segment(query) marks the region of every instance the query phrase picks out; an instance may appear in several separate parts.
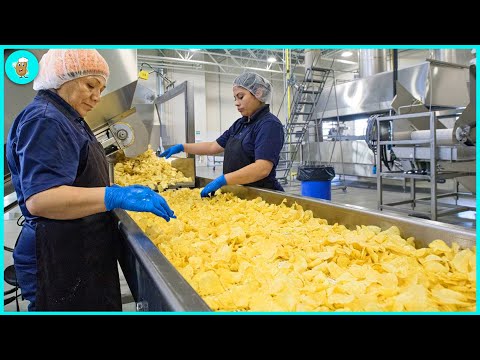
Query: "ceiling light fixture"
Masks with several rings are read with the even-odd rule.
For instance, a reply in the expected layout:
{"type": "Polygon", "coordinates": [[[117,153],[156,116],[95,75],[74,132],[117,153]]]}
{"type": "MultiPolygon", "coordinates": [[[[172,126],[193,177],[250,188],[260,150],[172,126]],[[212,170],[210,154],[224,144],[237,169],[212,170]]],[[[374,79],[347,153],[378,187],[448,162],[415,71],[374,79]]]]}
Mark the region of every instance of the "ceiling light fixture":
{"type": "Polygon", "coordinates": [[[272,57],[268,57],[267,60],[269,63],[273,63],[277,61],[277,59],[275,57],[271,56],[272,57]]]}
{"type": "Polygon", "coordinates": [[[353,52],[349,51],[345,51],[340,55],[343,57],[349,57],[353,55],[353,52]]]}

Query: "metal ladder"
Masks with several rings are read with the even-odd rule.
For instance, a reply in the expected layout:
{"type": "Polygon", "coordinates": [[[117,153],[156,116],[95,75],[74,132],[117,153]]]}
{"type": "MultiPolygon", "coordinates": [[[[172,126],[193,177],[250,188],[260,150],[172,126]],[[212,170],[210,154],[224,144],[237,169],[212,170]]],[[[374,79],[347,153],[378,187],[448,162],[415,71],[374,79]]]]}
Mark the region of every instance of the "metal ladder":
{"type": "Polygon", "coordinates": [[[285,140],[284,145],[280,153],[280,158],[278,166],[276,170],[276,177],[279,182],[285,184],[289,175],[296,157],[308,128],[310,121],[314,118],[315,106],[317,104],[326,82],[333,71],[331,68],[310,67],[306,70],[303,82],[295,85],[296,91],[292,103],[290,113],[285,126],[285,140]]]}

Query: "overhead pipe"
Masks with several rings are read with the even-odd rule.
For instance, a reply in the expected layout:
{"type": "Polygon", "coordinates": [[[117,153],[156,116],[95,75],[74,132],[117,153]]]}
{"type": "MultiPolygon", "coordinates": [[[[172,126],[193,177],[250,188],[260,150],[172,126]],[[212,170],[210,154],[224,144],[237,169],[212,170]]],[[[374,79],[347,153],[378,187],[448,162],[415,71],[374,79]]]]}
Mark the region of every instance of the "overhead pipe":
{"type": "Polygon", "coordinates": [[[396,84],[396,83],[398,79],[398,49],[393,49],[393,92],[393,96],[395,97],[397,93],[396,84]]]}
{"type": "MultiPolygon", "coordinates": [[[[321,50],[317,49],[305,49],[305,80],[307,80],[307,75],[311,80],[313,77],[313,73],[311,70],[312,67],[320,67],[321,55],[321,50]]],[[[322,135],[320,125],[316,119],[315,122],[315,131],[313,135],[315,137],[315,141],[321,141],[322,135]]],[[[310,112],[315,105],[305,105],[305,111],[306,113],[310,112]]],[[[315,96],[313,95],[307,95],[308,101],[313,101],[315,96]]],[[[310,139],[310,131],[307,132],[308,137],[306,138],[308,143],[310,139]]]]}
{"type": "Polygon", "coordinates": [[[285,84],[287,92],[287,104],[286,102],[287,108],[287,117],[290,116],[291,98],[291,90],[289,85],[290,83],[290,79],[292,75],[290,73],[290,53],[289,49],[285,49],[285,54],[286,74],[286,79],[285,84]]]}
{"type": "Polygon", "coordinates": [[[359,54],[359,74],[360,78],[364,78],[383,72],[387,71],[387,49],[360,49],[359,54]]]}

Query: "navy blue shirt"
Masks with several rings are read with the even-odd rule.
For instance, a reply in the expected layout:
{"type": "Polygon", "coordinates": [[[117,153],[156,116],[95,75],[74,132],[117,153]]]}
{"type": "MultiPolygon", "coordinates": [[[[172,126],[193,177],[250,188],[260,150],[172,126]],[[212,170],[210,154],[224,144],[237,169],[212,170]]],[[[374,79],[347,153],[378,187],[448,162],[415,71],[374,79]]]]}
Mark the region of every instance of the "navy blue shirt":
{"type": "Polygon", "coordinates": [[[243,150],[256,161],[260,159],[269,161],[273,163],[273,167],[268,177],[274,179],[276,175],[275,170],[279,161],[280,152],[283,146],[284,140],[284,131],[283,126],[278,118],[269,111],[269,105],[267,104],[262,107],[254,114],[249,119],[246,115],[236,120],[231,127],[222,134],[216,141],[221,147],[225,148],[228,140],[232,136],[239,138],[243,137],[245,131],[249,132],[242,141],[243,150]]]}
{"type": "Polygon", "coordinates": [[[77,172],[82,169],[87,160],[88,142],[95,138],[92,132],[77,111],[66,102],[57,94],[48,90],[40,90],[34,99],[16,118],[8,134],[6,153],[7,160],[20,209],[26,220],[23,226],[21,236],[14,252],[15,265],[32,267],[32,272],[36,265],[35,252],[35,229],[37,217],[31,215],[26,206],[26,200],[33,195],[61,185],[72,185],[77,177],[77,172]]]}

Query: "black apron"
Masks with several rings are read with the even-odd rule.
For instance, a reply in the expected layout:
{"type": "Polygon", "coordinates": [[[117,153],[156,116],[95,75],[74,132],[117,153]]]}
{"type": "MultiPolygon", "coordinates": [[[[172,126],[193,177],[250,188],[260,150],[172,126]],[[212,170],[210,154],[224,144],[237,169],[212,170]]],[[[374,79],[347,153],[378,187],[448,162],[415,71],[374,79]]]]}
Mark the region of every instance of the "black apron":
{"type": "MultiPolygon", "coordinates": [[[[36,231],[37,285],[35,310],[40,311],[122,311],[119,276],[117,264],[118,246],[117,232],[110,212],[104,212],[73,220],[61,220],[41,219],[37,222],[36,231]]],[[[95,138],[88,126],[84,125],[85,130],[89,133],[91,140],[88,145],[88,156],[86,162],[79,165],[79,172],[72,186],[83,187],[101,187],[109,185],[108,168],[103,147],[95,138]]]]}
{"type": "MultiPolygon", "coordinates": [[[[242,126],[234,135],[230,137],[226,144],[224,151],[223,173],[226,174],[236,171],[255,162],[254,157],[247,154],[243,148],[242,143],[243,140],[249,132],[252,132],[253,124],[246,129],[242,126]],[[236,135],[243,130],[244,134],[237,138],[236,135]]],[[[247,184],[242,184],[245,186],[250,186],[270,189],[283,191],[283,189],[275,178],[266,177],[266,178],[247,184]]]]}

